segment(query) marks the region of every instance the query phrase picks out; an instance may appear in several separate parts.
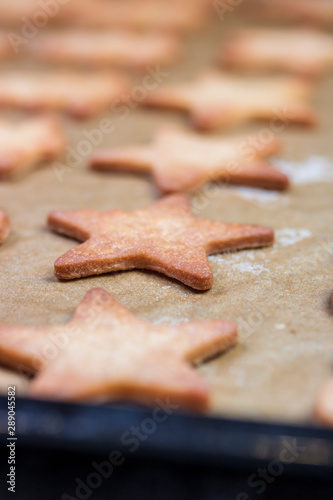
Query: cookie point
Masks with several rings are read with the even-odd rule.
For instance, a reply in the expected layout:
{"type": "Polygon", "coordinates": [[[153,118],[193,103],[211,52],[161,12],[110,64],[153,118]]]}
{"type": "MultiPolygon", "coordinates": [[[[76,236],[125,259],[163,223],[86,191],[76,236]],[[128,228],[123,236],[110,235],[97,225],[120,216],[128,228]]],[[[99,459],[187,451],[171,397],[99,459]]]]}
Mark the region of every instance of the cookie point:
{"type": "Polygon", "coordinates": [[[110,298],[114,300],[111,294],[102,288],[100,287],[95,287],[86,292],[85,296],[88,297],[90,296],[98,298],[102,300],[110,300],[110,298]]]}
{"type": "Polygon", "coordinates": [[[213,274],[212,273],[202,278],[197,278],[190,283],[189,286],[199,291],[206,291],[212,288],[214,280],[213,278],[213,274]]]}
{"type": "Polygon", "coordinates": [[[47,221],[48,226],[52,228],[55,221],[58,217],[60,212],[56,210],[54,210],[48,214],[47,221]]]}
{"type": "Polygon", "coordinates": [[[322,387],[317,399],[314,411],[314,415],[317,421],[324,425],[332,427],[333,425],[333,380],[330,380],[322,387]]]}
{"type": "Polygon", "coordinates": [[[54,267],[54,276],[60,280],[66,280],[75,278],[71,275],[71,273],[69,269],[68,269],[66,265],[63,261],[62,257],[61,257],[55,262],[54,267]]]}
{"type": "Polygon", "coordinates": [[[259,235],[262,241],[261,242],[262,244],[273,245],[275,240],[275,235],[274,230],[267,226],[260,226],[258,227],[257,227],[259,235]]]}
{"type": "Polygon", "coordinates": [[[265,235],[266,235],[268,240],[273,244],[275,240],[275,235],[274,230],[268,227],[266,227],[264,231],[265,235]]]}

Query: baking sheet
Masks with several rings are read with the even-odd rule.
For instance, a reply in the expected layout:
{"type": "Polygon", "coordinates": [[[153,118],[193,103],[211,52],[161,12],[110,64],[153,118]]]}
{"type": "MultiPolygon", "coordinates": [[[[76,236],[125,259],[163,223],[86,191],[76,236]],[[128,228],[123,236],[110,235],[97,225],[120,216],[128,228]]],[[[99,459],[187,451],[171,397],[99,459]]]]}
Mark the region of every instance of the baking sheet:
{"type": "MultiPolygon", "coordinates": [[[[81,160],[60,178],[54,165],[45,166],[17,181],[0,184],[0,205],[10,216],[13,228],[12,237],[0,248],[0,322],[8,324],[46,325],[65,323],[87,291],[94,286],[102,287],[138,316],[150,321],[167,323],[176,321],[215,318],[231,319],[239,323],[240,341],[237,347],[198,368],[211,389],[213,397],[213,415],[305,423],[312,420],[312,409],[316,391],[333,372],[333,314],[328,302],[333,286],[333,217],[332,204],[333,182],[332,126],[333,106],[332,100],[333,78],[327,78],[318,83],[313,102],[320,119],[320,126],[314,130],[286,127],[279,135],[285,146],[281,156],[296,182],[286,194],[246,188],[213,186],[202,189],[192,199],[195,215],[221,221],[264,224],[276,229],[277,241],[273,248],[245,251],[209,257],[215,284],[209,292],[197,292],[162,275],[146,271],[134,271],[117,273],[68,282],[59,282],[53,275],[53,261],[78,243],[52,233],[46,227],[46,217],[53,209],[77,209],[81,208],[133,210],[147,205],[158,196],[149,178],[126,174],[96,174],[87,169],[88,156],[81,154],[81,160]]],[[[188,125],[188,118],[176,113],[137,108],[129,110],[125,119],[108,113],[89,121],[74,122],[62,116],[72,149],[76,151],[86,132],[99,128],[102,118],[113,120],[114,128],[95,149],[149,141],[157,126],[166,122],[188,125]]],[[[216,16],[212,26],[192,37],[185,44],[186,58],[176,66],[168,69],[163,83],[191,78],[213,62],[218,43],[231,25],[237,24],[234,13],[222,23],[216,16]]],[[[29,382],[11,371],[0,369],[0,390],[6,393],[8,385],[17,384],[19,395],[25,395],[29,382]]],[[[253,124],[242,129],[256,134],[267,125],[253,124]]],[[[142,85],[144,73],[134,78],[135,85],[142,85]]],[[[18,118],[19,114],[5,112],[6,116],[18,118]]]]}

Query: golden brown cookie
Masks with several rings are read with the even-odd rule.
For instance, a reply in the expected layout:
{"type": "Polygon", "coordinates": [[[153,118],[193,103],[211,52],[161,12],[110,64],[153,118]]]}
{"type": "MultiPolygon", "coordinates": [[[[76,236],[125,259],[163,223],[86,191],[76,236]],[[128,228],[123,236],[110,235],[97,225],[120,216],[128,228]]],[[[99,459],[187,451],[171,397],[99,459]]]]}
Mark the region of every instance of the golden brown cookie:
{"type": "Polygon", "coordinates": [[[118,210],[101,212],[88,209],[52,212],[48,219],[48,225],[53,230],[84,242],[66,253],[55,262],[55,274],[57,278],[67,280],[117,271],[136,269],[147,269],[159,272],[176,279],[196,289],[206,290],[212,287],[213,277],[207,256],[225,251],[260,247],[273,244],[274,234],[270,228],[243,224],[226,224],[192,216],[188,197],[181,195],[171,195],[155,202],[147,208],[128,213],[118,210]]]}
{"type": "Polygon", "coordinates": [[[148,93],[143,103],[148,106],[167,108],[190,112],[193,124],[197,129],[208,130],[238,124],[251,119],[271,121],[278,120],[283,124],[296,123],[304,125],[313,125],[315,121],[314,113],[306,102],[312,90],[312,85],[299,79],[291,77],[269,77],[249,78],[239,77],[220,72],[208,72],[192,82],[161,87],[148,93]]]}
{"type": "Polygon", "coordinates": [[[333,5],[332,0],[253,0],[248,5],[250,13],[258,18],[278,22],[282,21],[312,25],[321,25],[331,26],[333,23],[333,5]]]}
{"type": "Polygon", "coordinates": [[[94,28],[123,28],[133,30],[150,30],[174,32],[183,32],[192,31],[201,27],[208,18],[208,13],[207,4],[201,0],[139,0],[120,0],[111,0],[107,1],[101,0],[70,0],[61,10],[58,17],[62,22],[67,24],[94,28]]]}
{"type": "Polygon", "coordinates": [[[46,117],[38,117],[22,121],[17,124],[9,123],[5,121],[0,122],[0,180],[11,178],[16,174],[21,173],[42,161],[50,161],[59,157],[63,152],[65,148],[65,141],[60,124],[56,118],[46,117]]]}
{"type": "Polygon", "coordinates": [[[273,136],[264,142],[254,136],[242,136],[219,139],[212,139],[173,128],[163,128],[158,131],[151,146],[139,146],[96,152],[91,159],[91,168],[95,170],[107,171],[118,170],[130,170],[136,172],[151,172],[157,185],[162,192],[181,192],[192,191],[210,181],[221,180],[228,183],[282,190],[287,188],[289,183],[287,176],[278,170],[264,163],[264,159],[280,150],[280,142],[273,136]]]}
{"type": "Polygon", "coordinates": [[[180,44],[177,38],[171,35],[152,33],[139,33],[124,31],[91,32],[74,30],[50,31],[39,34],[28,46],[28,50],[33,57],[52,63],[61,63],[94,66],[110,66],[114,65],[125,67],[142,69],[150,65],[175,63],[180,54],[180,44]]]}
{"type": "Polygon", "coordinates": [[[243,29],[236,32],[227,43],[222,44],[219,54],[219,61],[225,66],[230,68],[250,70],[282,70],[305,76],[315,77],[333,69],[333,35],[312,30],[300,29],[243,29]]]}
{"type": "Polygon", "coordinates": [[[8,217],[4,212],[0,210],[0,245],[7,239],[11,231],[11,229],[10,222],[8,217]]]}
{"type": "Polygon", "coordinates": [[[110,109],[130,88],[129,82],[123,76],[109,72],[85,72],[55,71],[27,71],[2,72],[0,76],[0,106],[13,107],[31,111],[50,110],[56,110],[63,111],[77,118],[85,118],[110,109]]]}
{"type": "Polygon", "coordinates": [[[237,342],[237,328],[234,323],[221,320],[192,321],[170,326],[152,324],[139,319],[119,303],[103,289],[96,288],[89,291],[77,308],[71,321],[65,325],[41,327],[11,326],[6,325],[0,326],[0,361],[22,372],[37,372],[27,392],[32,397],[73,401],[84,400],[127,400],[154,406],[158,404],[156,400],[166,399],[181,410],[206,411],[210,405],[209,389],[192,365],[224,351],[237,342]]]}

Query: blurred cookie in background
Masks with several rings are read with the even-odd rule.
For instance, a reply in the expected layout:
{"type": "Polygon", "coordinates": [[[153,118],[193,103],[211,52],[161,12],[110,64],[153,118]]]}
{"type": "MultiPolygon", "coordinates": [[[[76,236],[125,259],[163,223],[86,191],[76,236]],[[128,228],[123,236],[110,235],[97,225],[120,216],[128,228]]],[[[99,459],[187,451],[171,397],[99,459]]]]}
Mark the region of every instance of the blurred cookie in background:
{"type": "Polygon", "coordinates": [[[229,39],[221,45],[218,57],[220,63],[225,67],[240,70],[259,70],[263,71],[280,70],[310,77],[317,77],[333,69],[333,36],[322,32],[308,29],[285,29],[245,28],[232,33],[229,39]]]}
{"type": "Polygon", "coordinates": [[[43,62],[50,63],[67,64],[85,66],[117,66],[138,69],[142,69],[149,65],[160,64],[171,64],[178,60],[181,53],[181,45],[177,38],[171,34],[145,33],[136,33],[128,31],[121,31],[89,32],[81,30],[67,30],[58,31],[47,31],[40,34],[28,45],[27,50],[31,56],[43,62]]]}
{"type": "Polygon", "coordinates": [[[95,72],[49,71],[18,71],[3,72],[0,76],[0,106],[31,111],[62,111],[76,118],[86,118],[112,108],[115,102],[120,102],[122,98],[130,89],[129,81],[121,75],[113,72],[95,72]]]}

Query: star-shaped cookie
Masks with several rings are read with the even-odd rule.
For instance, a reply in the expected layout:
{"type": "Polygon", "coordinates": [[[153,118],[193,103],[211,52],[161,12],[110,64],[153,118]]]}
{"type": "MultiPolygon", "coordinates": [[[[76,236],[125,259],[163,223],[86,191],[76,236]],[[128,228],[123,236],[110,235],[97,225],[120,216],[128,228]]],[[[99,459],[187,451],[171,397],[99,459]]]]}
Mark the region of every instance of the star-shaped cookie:
{"type": "Polygon", "coordinates": [[[50,31],[42,33],[29,43],[27,49],[32,56],[45,62],[100,66],[114,65],[126,67],[142,69],[150,65],[175,63],[180,54],[180,44],[177,38],[171,35],[152,33],[139,33],[124,31],[91,32],[74,30],[50,31]]]}
{"type": "Polygon", "coordinates": [[[106,2],[103,0],[85,0],[83,4],[81,0],[71,0],[65,5],[61,7],[58,18],[67,24],[95,28],[125,28],[131,30],[142,30],[140,31],[152,30],[159,32],[164,31],[181,33],[191,31],[200,28],[207,19],[208,10],[207,2],[202,0],[140,0],[140,4],[135,0],[109,0],[106,2]]]}
{"type": "Polygon", "coordinates": [[[297,78],[276,76],[270,77],[246,78],[218,72],[208,72],[191,83],[177,84],[161,87],[148,93],[143,103],[148,106],[170,108],[189,112],[192,118],[193,124],[198,129],[207,130],[234,125],[252,119],[273,121],[286,126],[290,123],[296,123],[306,125],[313,125],[315,121],[314,113],[306,102],[312,89],[312,85],[297,78]]]}
{"type": "Polygon", "coordinates": [[[304,29],[244,29],[236,32],[228,42],[222,44],[219,55],[220,62],[225,66],[238,69],[283,70],[306,76],[315,77],[320,75],[333,68],[333,36],[323,32],[304,29]]]}
{"type": "Polygon", "coordinates": [[[4,212],[0,210],[0,245],[7,239],[10,233],[11,229],[10,222],[8,217],[4,212]]]}
{"type": "Polygon", "coordinates": [[[315,416],[317,420],[323,424],[328,426],[333,427],[333,378],[330,378],[324,385],[319,392],[316,400],[315,407],[315,416]]]}
{"type": "Polygon", "coordinates": [[[77,118],[85,118],[109,109],[130,90],[129,82],[123,76],[109,72],[75,72],[59,70],[60,71],[24,71],[2,72],[0,79],[0,106],[20,108],[28,111],[53,110],[63,111],[77,118]]]}
{"type": "Polygon", "coordinates": [[[98,152],[91,158],[91,168],[98,170],[131,170],[137,172],[151,172],[158,187],[162,192],[184,192],[193,190],[212,180],[222,180],[229,183],[283,190],[288,187],[288,178],[280,171],[264,163],[264,159],[280,150],[280,144],[277,139],[273,137],[263,143],[254,136],[242,136],[218,139],[212,139],[173,128],[163,128],[156,133],[152,146],[138,146],[98,152]]]}
{"type": "Polygon", "coordinates": [[[5,31],[0,30],[0,59],[5,59],[14,54],[6,33],[5,31]]]}
{"type": "Polygon", "coordinates": [[[184,410],[206,411],[211,403],[209,389],[192,365],[226,350],[237,342],[237,328],[234,323],[221,320],[192,321],[171,326],[151,324],[136,317],[104,290],[96,288],[88,292],[78,307],[71,321],[65,325],[42,327],[10,326],[6,325],[0,326],[0,361],[21,371],[37,373],[29,387],[29,395],[33,397],[73,401],[84,400],[127,400],[154,406],[157,399],[166,400],[184,410]]]}
{"type": "Polygon", "coordinates": [[[21,25],[28,20],[31,21],[38,8],[40,11],[40,6],[37,0],[15,0],[15,2],[8,2],[8,0],[0,0],[1,24],[4,25],[21,25]]]}
{"type": "Polygon", "coordinates": [[[53,230],[85,243],[67,252],[55,262],[55,277],[66,280],[117,271],[136,269],[148,269],[162,273],[196,289],[206,290],[212,287],[213,277],[207,256],[225,251],[260,247],[273,244],[275,233],[268,227],[233,223],[226,224],[192,216],[188,197],[181,195],[172,195],[161,199],[146,208],[129,213],[118,210],[113,210],[102,212],[88,209],[69,211],[56,211],[49,214],[48,225],[53,230]]]}
{"type": "Polygon", "coordinates": [[[15,175],[24,171],[42,161],[50,161],[55,159],[61,155],[65,148],[65,141],[59,121],[52,117],[37,117],[22,121],[17,124],[9,123],[5,121],[0,121],[0,180],[11,178],[15,175]]]}

